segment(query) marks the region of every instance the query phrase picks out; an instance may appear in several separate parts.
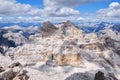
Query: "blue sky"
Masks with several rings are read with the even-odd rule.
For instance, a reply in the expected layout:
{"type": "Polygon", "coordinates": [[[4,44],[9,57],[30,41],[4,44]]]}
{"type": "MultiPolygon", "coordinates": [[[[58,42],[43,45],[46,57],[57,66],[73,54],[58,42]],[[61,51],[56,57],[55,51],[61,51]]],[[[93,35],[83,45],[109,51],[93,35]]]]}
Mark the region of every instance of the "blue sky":
{"type": "Polygon", "coordinates": [[[70,1],[66,0],[0,0],[1,4],[0,2],[0,22],[5,21],[27,21],[44,21],[48,20],[55,21],[63,21],[67,20],[78,21],[109,21],[120,21],[119,19],[120,17],[120,0],[68,0],[70,1]]]}
{"type": "Polygon", "coordinates": [[[83,13],[88,12],[92,13],[90,12],[94,12],[98,10],[103,8],[107,8],[109,6],[110,2],[92,2],[94,3],[90,3],[82,5],[76,7],[75,9],[79,10],[83,13]]]}
{"type": "Polygon", "coordinates": [[[43,0],[16,0],[19,2],[25,4],[30,4],[31,5],[39,8],[43,8],[43,0]]]}

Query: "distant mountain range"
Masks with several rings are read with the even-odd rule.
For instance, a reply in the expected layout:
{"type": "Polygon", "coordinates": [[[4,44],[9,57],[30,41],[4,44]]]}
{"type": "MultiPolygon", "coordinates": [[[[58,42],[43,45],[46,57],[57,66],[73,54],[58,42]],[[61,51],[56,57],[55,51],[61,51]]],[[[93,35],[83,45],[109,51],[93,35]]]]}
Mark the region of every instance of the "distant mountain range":
{"type": "Polygon", "coordinates": [[[9,22],[8,23],[6,22],[4,23],[0,22],[0,27],[9,26],[17,25],[22,27],[35,26],[41,26],[41,23],[39,23],[27,22],[28,23],[24,22],[15,23],[9,22]]]}
{"type": "Polygon", "coordinates": [[[99,23],[93,23],[85,25],[83,24],[79,25],[80,29],[81,29],[85,32],[87,33],[96,32],[100,32],[98,31],[102,30],[106,28],[110,28],[119,32],[120,32],[120,24],[118,23],[110,23],[103,22],[99,23]]]}
{"type": "MultiPolygon", "coordinates": [[[[89,23],[86,23],[76,22],[74,24],[76,25],[85,32],[86,32],[86,33],[97,32],[104,29],[106,27],[110,25],[112,25],[111,29],[115,30],[120,31],[120,23],[115,23],[101,22],[91,23],[93,22],[89,23]]],[[[35,22],[37,23],[33,22],[27,22],[29,23],[25,22],[20,22],[16,23],[8,22],[9,23],[5,22],[7,23],[0,22],[0,27],[10,26],[17,25],[23,27],[36,26],[41,27],[42,26],[42,22],[35,22]]],[[[58,23],[54,23],[53,21],[53,24],[60,24],[58,23]]]]}

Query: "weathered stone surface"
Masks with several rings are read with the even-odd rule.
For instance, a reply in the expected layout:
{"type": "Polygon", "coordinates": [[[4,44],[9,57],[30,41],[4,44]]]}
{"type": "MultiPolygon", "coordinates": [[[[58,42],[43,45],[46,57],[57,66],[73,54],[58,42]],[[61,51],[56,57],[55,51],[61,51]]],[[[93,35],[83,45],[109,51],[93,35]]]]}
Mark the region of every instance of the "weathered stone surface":
{"type": "Polygon", "coordinates": [[[0,55],[0,66],[5,69],[8,68],[8,67],[11,63],[11,59],[9,57],[3,56],[1,53],[0,55]]]}
{"type": "Polygon", "coordinates": [[[58,65],[65,66],[66,65],[79,66],[79,65],[81,61],[80,55],[78,54],[56,54],[54,57],[56,61],[57,66],[58,65]]]}
{"type": "Polygon", "coordinates": [[[51,23],[48,21],[46,23],[45,21],[40,29],[41,36],[45,37],[50,36],[53,34],[55,34],[55,32],[57,29],[57,27],[56,27],[51,23]]]}
{"type": "Polygon", "coordinates": [[[93,80],[105,80],[105,77],[103,72],[99,71],[97,71],[99,72],[95,74],[95,79],[93,80]]]}
{"type": "Polygon", "coordinates": [[[29,78],[28,74],[27,76],[27,72],[28,71],[25,70],[21,71],[18,73],[16,75],[13,79],[14,80],[28,80],[29,78]]]}
{"type": "Polygon", "coordinates": [[[2,69],[4,68],[0,66],[0,73],[6,70],[2,69]]]}
{"type": "Polygon", "coordinates": [[[18,62],[16,62],[14,63],[8,67],[12,68],[17,67],[22,67],[22,65],[18,62]]]}
{"type": "Polygon", "coordinates": [[[4,80],[13,80],[11,79],[15,76],[13,70],[12,69],[9,69],[5,70],[5,71],[0,73],[0,78],[4,80]]]}
{"type": "Polygon", "coordinates": [[[92,80],[92,79],[88,73],[75,73],[65,79],[66,80],[92,80]]]}
{"type": "MultiPolygon", "coordinates": [[[[116,73],[114,77],[112,74],[111,76],[107,76],[109,80],[109,77],[113,79],[114,80],[116,75],[118,77],[119,77],[120,67],[120,56],[118,55],[120,51],[119,46],[119,41],[117,41],[107,38],[109,39],[103,38],[101,41],[95,33],[87,34],[86,34],[81,30],[69,21],[66,22],[62,23],[59,25],[55,26],[49,22],[45,22],[41,28],[40,27],[40,32],[35,34],[35,35],[30,36],[30,42],[27,42],[23,45],[18,46],[14,48],[15,47],[0,47],[0,52],[4,52],[4,50],[7,50],[6,55],[2,56],[0,54],[0,65],[6,69],[9,65],[12,69],[13,67],[13,72],[17,73],[14,79],[18,79],[19,80],[25,78],[26,74],[26,72],[24,75],[24,69],[28,68],[27,70],[29,75],[31,79],[29,80],[48,80],[46,79],[53,80],[65,80],[63,79],[76,80],[82,79],[85,80],[94,80],[94,75],[93,75],[91,79],[90,76],[84,72],[93,72],[93,74],[95,74],[98,70],[102,71],[103,70],[106,74],[110,72],[112,73],[116,73]],[[10,65],[12,61],[19,62],[20,62],[21,65],[18,64],[20,63],[17,63],[10,65]],[[19,67],[22,65],[23,65],[23,69],[19,67]],[[71,74],[75,74],[72,78],[71,74]],[[68,77],[68,75],[71,75],[71,77],[68,77]],[[11,60],[9,56],[13,57],[11,58],[11,60]]],[[[97,73],[96,75],[96,79],[103,77],[103,74],[97,73]]],[[[3,36],[5,37],[6,36],[10,38],[9,34],[7,34],[3,36]]],[[[14,36],[13,33],[10,32],[11,35],[14,36]]],[[[15,38],[19,36],[20,35],[13,37],[15,38]]],[[[1,43],[0,43],[1,46],[3,44],[1,43]]],[[[106,76],[105,74],[105,78],[106,80],[106,76]]],[[[19,38],[18,41],[19,43],[19,38]]],[[[20,42],[22,41],[21,39],[20,42]]]]}

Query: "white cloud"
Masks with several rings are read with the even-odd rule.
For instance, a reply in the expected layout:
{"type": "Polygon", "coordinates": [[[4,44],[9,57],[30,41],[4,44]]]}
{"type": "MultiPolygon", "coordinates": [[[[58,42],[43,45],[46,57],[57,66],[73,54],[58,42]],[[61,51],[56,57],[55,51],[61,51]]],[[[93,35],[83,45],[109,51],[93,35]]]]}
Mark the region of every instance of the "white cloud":
{"type": "Polygon", "coordinates": [[[108,8],[98,10],[97,12],[99,17],[104,18],[108,18],[106,17],[113,18],[120,18],[120,3],[116,2],[112,2],[109,6],[108,8]]]}
{"type": "Polygon", "coordinates": [[[44,15],[55,16],[62,16],[60,17],[67,16],[76,16],[80,15],[80,11],[74,9],[74,7],[79,6],[77,5],[82,5],[88,3],[98,1],[104,1],[102,0],[44,0],[43,4],[44,2],[44,11],[43,9],[44,15]]]}
{"type": "Polygon", "coordinates": [[[112,8],[120,7],[120,4],[117,2],[113,2],[108,6],[112,8]]]}
{"type": "Polygon", "coordinates": [[[44,8],[42,9],[36,8],[28,4],[24,4],[20,3],[15,0],[0,0],[0,2],[3,2],[1,3],[0,4],[1,8],[0,6],[0,16],[27,16],[25,15],[30,16],[67,16],[78,15],[79,13],[79,11],[75,10],[72,8],[61,7],[57,5],[56,6],[56,1],[52,1],[51,3],[51,0],[44,0],[44,8]]]}
{"type": "MultiPolygon", "coordinates": [[[[57,16],[61,17],[65,16],[63,17],[68,16],[73,16],[81,14],[80,13],[80,11],[79,11],[67,6],[61,6],[61,5],[60,1],[58,5],[58,1],[60,0],[44,0],[44,5],[43,14],[44,12],[43,16],[48,16],[57,17],[57,16]]],[[[62,3],[63,4],[66,2],[62,3]]],[[[68,1],[67,2],[68,4],[68,1]]]]}
{"type": "Polygon", "coordinates": [[[53,6],[66,7],[76,7],[74,6],[85,4],[90,2],[101,1],[105,1],[103,0],[44,0],[44,5],[47,6],[53,6]]]}
{"type": "Polygon", "coordinates": [[[77,20],[79,21],[83,21],[85,19],[81,17],[78,17],[77,20]]]}
{"type": "Polygon", "coordinates": [[[41,13],[41,10],[37,8],[30,6],[32,5],[27,4],[23,4],[19,3],[15,0],[0,0],[0,16],[17,16],[22,15],[20,16],[30,15],[34,16],[35,15],[41,13]]]}
{"type": "MultiPolygon", "coordinates": [[[[66,17],[56,17],[52,18],[54,17],[49,17],[43,21],[43,22],[47,20],[48,20],[56,22],[64,22],[68,20],[72,21],[73,22],[78,21],[79,18],[74,16],[68,16],[66,17]]],[[[83,20],[82,16],[81,19],[82,20],[83,20]]]]}
{"type": "Polygon", "coordinates": [[[57,10],[56,15],[60,16],[59,15],[67,16],[72,15],[76,15],[76,16],[80,14],[81,13],[77,10],[75,10],[71,8],[64,8],[66,7],[62,8],[58,11],[57,10]]]}
{"type": "MultiPolygon", "coordinates": [[[[20,22],[18,21],[26,22],[39,21],[50,20],[54,21],[59,20],[57,21],[72,20],[74,21],[79,20],[83,20],[83,19],[80,15],[80,11],[73,8],[75,7],[79,5],[80,5],[92,2],[99,1],[103,1],[101,0],[43,0],[43,3],[44,7],[42,9],[34,7],[31,5],[27,4],[23,4],[19,2],[16,0],[0,0],[1,4],[0,2],[0,17],[1,15],[0,21],[11,21],[20,22]],[[25,17],[25,16],[29,16],[30,17],[25,17]]],[[[110,8],[113,8],[114,7],[119,5],[116,3],[110,5],[110,8]]],[[[97,12],[101,12],[100,15],[101,13],[102,15],[102,11],[104,15],[104,11],[101,10],[97,12]]],[[[109,15],[112,15],[110,12],[109,15]]],[[[117,12],[116,13],[117,15],[117,12]]]]}
{"type": "Polygon", "coordinates": [[[15,20],[19,22],[41,22],[42,20],[42,18],[38,16],[32,17],[26,17],[18,16],[20,17],[16,17],[15,20]]]}
{"type": "Polygon", "coordinates": [[[4,18],[0,17],[0,21],[4,18]]]}

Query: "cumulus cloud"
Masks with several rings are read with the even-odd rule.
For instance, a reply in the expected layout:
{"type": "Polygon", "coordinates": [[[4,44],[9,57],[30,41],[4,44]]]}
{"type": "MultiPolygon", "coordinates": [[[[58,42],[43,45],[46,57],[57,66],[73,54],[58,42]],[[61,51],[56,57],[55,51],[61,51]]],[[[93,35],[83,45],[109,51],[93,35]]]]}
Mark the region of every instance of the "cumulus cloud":
{"type": "Polygon", "coordinates": [[[74,7],[78,5],[86,4],[86,3],[98,1],[103,1],[101,0],[44,0],[44,5],[47,6],[53,6],[66,7],[74,7]]]}
{"type": "Polygon", "coordinates": [[[54,16],[62,16],[60,17],[67,16],[75,16],[80,15],[80,11],[74,9],[75,6],[76,8],[76,6],[88,3],[98,1],[103,1],[101,0],[68,0],[70,1],[66,0],[46,0],[42,1],[44,2],[44,8],[43,12],[46,12],[46,13],[44,13],[45,16],[46,14],[47,13],[48,14],[47,15],[54,16]]]}
{"type": "Polygon", "coordinates": [[[69,16],[76,15],[80,14],[79,11],[75,10],[72,8],[65,7],[61,7],[57,5],[56,6],[56,1],[46,0],[44,0],[44,8],[42,9],[36,8],[28,4],[24,4],[20,3],[15,0],[0,0],[1,3],[0,4],[1,8],[0,6],[0,16],[27,16],[25,15],[30,16],[69,16]]]}
{"type": "MultiPolygon", "coordinates": [[[[59,0],[44,0],[43,4],[44,3],[44,9],[43,9],[44,16],[52,16],[52,17],[63,17],[63,16],[65,17],[65,16],[75,16],[75,15],[79,15],[80,14],[80,11],[73,9],[73,8],[67,6],[62,6],[61,4],[67,3],[66,2],[60,3],[59,0]],[[58,4],[59,3],[59,4],[58,4]]],[[[74,0],[73,1],[74,1],[74,0]]],[[[68,2],[67,2],[68,3],[68,2]]]]}
{"type": "Polygon", "coordinates": [[[0,16],[12,16],[25,15],[34,15],[42,13],[40,12],[42,11],[37,8],[30,6],[32,5],[27,4],[23,4],[19,3],[15,0],[0,0],[1,4],[0,2],[0,16]]]}
{"type": "MultiPolygon", "coordinates": [[[[25,22],[29,21],[27,22],[34,21],[42,21],[43,19],[45,20],[49,19],[50,20],[56,20],[60,21],[67,20],[83,20],[83,19],[80,15],[80,11],[73,8],[79,5],[85,4],[88,3],[98,1],[102,1],[100,0],[43,0],[43,5],[44,5],[42,9],[34,7],[33,6],[29,4],[25,4],[21,3],[16,0],[0,0],[1,4],[0,2],[0,17],[1,15],[0,21],[24,21],[25,22]],[[29,16],[30,17],[25,17],[25,16],[29,16]],[[12,16],[14,17],[11,17],[12,16]]],[[[120,5],[115,3],[110,5],[110,8],[116,8],[114,7],[120,5]]],[[[101,10],[97,12],[101,12],[100,15],[101,13],[102,15],[102,10],[101,10]]]]}
{"type": "Polygon", "coordinates": [[[53,21],[56,22],[64,22],[68,20],[71,20],[72,22],[83,21],[85,19],[81,17],[70,16],[66,16],[68,17],[53,17],[55,18],[51,17],[47,18],[48,19],[43,20],[43,22],[47,20],[53,21]]]}
{"type": "Polygon", "coordinates": [[[7,16],[5,15],[10,16],[26,16],[26,15],[30,16],[28,15],[33,16],[51,16],[49,15],[55,16],[53,15],[58,16],[64,16],[77,15],[81,13],[77,10],[73,9],[74,6],[75,8],[75,6],[91,2],[96,1],[100,1],[98,0],[68,0],[70,1],[66,0],[43,0],[44,8],[42,9],[36,8],[28,4],[24,4],[20,3],[15,0],[0,0],[1,3],[0,4],[1,8],[0,6],[0,16],[7,16]]]}
{"type": "Polygon", "coordinates": [[[77,10],[75,10],[71,8],[61,8],[60,10],[56,12],[56,15],[61,15],[65,16],[74,15],[79,15],[81,13],[77,10]]]}
{"type": "Polygon", "coordinates": [[[109,6],[108,8],[98,10],[97,12],[99,17],[104,18],[120,18],[120,3],[116,2],[112,2],[109,6]]]}
{"type": "Polygon", "coordinates": [[[109,7],[114,8],[120,7],[120,4],[117,2],[112,2],[109,6],[109,7]]]}

